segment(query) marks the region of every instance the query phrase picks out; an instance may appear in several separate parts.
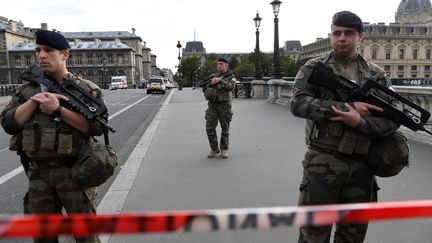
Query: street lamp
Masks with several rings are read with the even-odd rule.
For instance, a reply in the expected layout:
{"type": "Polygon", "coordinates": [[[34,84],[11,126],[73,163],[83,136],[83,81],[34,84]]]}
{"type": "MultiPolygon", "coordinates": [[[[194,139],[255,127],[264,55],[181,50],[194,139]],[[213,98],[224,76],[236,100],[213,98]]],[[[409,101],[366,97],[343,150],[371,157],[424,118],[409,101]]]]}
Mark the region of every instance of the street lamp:
{"type": "Polygon", "coordinates": [[[179,66],[180,68],[181,58],[180,52],[181,53],[180,51],[182,47],[181,42],[180,44],[180,40],[179,42],[178,40],[177,47],[179,50],[178,57],[179,63],[178,67],[179,66]]]}
{"type": "Polygon", "coordinates": [[[179,61],[177,72],[179,81],[178,79],[177,81],[179,86],[179,90],[182,90],[181,77],[181,50],[182,46],[179,40],[176,47],[177,47],[179,51],[178,54],[178,63],[179,61]]]}
{"type": "Polygon", "coordinates": [[[260,56],[259,41],[259,29],[262,18],[259,17],[258,10],[256,15],[257,16],[253,19],[255,24],[256,30],[256,41],[255,56],[256,54],[255,61],[255,75],[254,75],[256,80],[261,80],[262,78],[262,73],[260,56]]]}
{"type": "Polygon", "coordinates": [[[282,73],[280,61],[279,48],[278,24],[278,14],[280,9],[280,5],[282,2],[278,0],[274,0],[274,1],[270,3],[272,5],[274,16],[275,14],[274,23],[274,43],[273,64],[273,70],[271,74],[272,78],[275,79],[282,79],[282,73]]]}

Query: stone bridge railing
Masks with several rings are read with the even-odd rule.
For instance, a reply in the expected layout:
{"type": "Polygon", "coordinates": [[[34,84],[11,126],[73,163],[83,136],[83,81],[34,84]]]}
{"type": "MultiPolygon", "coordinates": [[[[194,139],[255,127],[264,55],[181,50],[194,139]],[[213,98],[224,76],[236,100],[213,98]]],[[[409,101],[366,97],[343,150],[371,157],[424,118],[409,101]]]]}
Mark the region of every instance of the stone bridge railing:
{"type": "MultiPolygon", "coordinates": [[[[288,106],[291,95],[291,91],[294,83],[293,78],[285,78],[280,80],[268,80],[270,81],[255,80],[251,82],[251,96],[254,98],[260,98],[267,99],[268,102],[288,106]]],[[[431,113],[432,113],[432,87],[428,86],[394,86],[395,90],[401,95],[407,99],[423,108],[431,113]]],[[[429,123],[432,123],[430,120],[429,123]]]]}

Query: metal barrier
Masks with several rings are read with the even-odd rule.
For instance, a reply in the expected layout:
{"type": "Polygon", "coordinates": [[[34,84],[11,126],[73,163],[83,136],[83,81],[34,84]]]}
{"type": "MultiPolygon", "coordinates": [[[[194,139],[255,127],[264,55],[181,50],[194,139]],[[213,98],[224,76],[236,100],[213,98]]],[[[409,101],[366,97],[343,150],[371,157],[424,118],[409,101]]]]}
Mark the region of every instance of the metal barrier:
{"type": "Polygon", "coordinates": [[[12,94],[15,93],[19,85],[20,84],[13,84],[9,85],[0,85],[0,96],[7,96],[12,94]]]}
{"type": "Polygon", "coordinates": [[[244,97],[245,98],[251,98],[251,83],[249,82],[237,82],[234,89],[234,98],[244,97]]]}

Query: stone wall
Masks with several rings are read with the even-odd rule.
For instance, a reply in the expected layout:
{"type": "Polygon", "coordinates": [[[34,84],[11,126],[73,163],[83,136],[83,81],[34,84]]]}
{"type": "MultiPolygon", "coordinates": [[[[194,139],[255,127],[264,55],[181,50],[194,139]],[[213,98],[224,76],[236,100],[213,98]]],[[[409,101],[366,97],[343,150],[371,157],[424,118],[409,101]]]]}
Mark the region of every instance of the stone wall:
{"type": "MultiPolygon", "coordinates": [[[[294,83],[293,81],[279,80],[260,81],[254,80],[252,83],[252,97],[264,99],[271,103],[283,105],[288,107],[291,96],[291,91],[294,83]]],[[[405,98],[425,109],[430,113],[432,113],[432,87],[412,86],[394,86],[396,91],[405,98]]],[[[422,131],[413,131],[401,125],[400,129],[409,139],[432,145],[432,136],[422,131]]],[[[425,126],[428,131],[432,131],[432,119],[429,119],[425,126]]]]}
{"type": "MultiPolygon", "coordinates": [[[[252,83],[252,98],[264,98],[269,102],[288,106],[291,96],[291,92],[294,81],[278,80],[271,80],[267,81],[258,80],[260,81],[254,80],[252,83]]],[[[405,98],[432,113],[432,87],[414,86],[394,86],[395,90],[401,95],[405,98]]],[[[432,121],[428,122],[432,123],[432,121]]]]}

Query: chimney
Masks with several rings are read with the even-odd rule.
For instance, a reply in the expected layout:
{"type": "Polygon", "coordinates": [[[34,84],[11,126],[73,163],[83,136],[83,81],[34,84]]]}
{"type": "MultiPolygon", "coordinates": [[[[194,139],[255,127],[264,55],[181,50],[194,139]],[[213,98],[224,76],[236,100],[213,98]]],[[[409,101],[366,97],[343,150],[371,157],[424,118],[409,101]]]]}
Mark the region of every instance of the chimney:
{"type": "Polygon", "coordinates": [[[46,23],[41,23],[41,29],[43,30],[47,30],[48,26],[48,24],[46,23]]]}
{"type": "Polygon", "coordinates": [[[132,34],[135,35],[135,30],[136,32],[135,28],[132,28],[132,34]]]}

